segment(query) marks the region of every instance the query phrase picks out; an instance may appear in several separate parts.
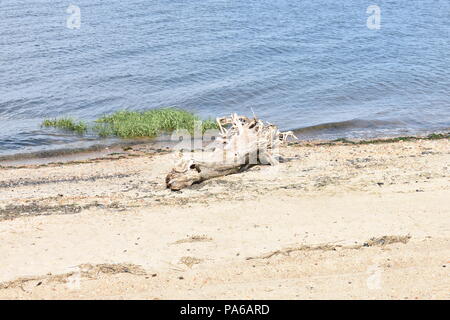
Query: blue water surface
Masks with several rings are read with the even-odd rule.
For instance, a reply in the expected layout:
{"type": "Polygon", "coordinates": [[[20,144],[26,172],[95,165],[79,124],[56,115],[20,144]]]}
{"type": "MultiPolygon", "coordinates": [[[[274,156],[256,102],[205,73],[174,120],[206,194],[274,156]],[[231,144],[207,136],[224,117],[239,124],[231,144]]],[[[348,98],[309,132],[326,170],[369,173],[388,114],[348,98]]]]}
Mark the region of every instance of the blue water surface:
{"type": "Polygon", "coordinates": [[[36,151],[52,148],[73,147],[98,142],[97,137],[81,136],[39,127],[44,118],[68,116],[89,120],[120,109],[140,110],[168,106],[176,106],[193,111],[205,118],[236,112],[251,115],[253,110],[261,118],[276,124],[283,129],[299,129],[301,138],[316,139],[426,133],[450,128],[450,2],[446,0],[401,0],[353,1],[231,0],[108,0],[76,0],[72,2],[53,0],[1,0],[0,8],[0,154],[36,151]],[[71,14],[66,12],[70,4],[80,7],[81,23],[79,30],[67,28],[67,20],[71,14]],[[367,8],[375,3],[381,10],[380,29],[369,29],[367,8]]]}

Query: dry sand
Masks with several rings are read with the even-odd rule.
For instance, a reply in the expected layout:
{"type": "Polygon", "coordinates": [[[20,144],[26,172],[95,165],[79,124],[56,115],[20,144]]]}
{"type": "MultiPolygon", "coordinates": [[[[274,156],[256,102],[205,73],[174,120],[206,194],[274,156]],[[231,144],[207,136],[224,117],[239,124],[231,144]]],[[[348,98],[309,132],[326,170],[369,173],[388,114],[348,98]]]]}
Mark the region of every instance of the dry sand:
{"type": "Polygon", "coordinates": [[[337,145],[303,144],[283,148],[282,153],[291,160],[276,167],[261,166],[244,173],[211,180],[177,193],[165,189],[164,178],[175,160],[171,153],[155,152],[143,146],[98,159],[55,164],[0,168],[0,298],[13,299],[340,299],[450,299],[450,140],[424,140],[420,141],[359,145],[337,145]]]}

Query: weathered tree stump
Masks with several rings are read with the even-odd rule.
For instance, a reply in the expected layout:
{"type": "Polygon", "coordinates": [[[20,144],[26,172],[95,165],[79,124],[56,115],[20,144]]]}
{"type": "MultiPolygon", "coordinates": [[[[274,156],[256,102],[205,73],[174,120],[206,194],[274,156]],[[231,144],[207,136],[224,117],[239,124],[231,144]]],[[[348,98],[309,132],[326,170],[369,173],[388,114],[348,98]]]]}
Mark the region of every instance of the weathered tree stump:
{"type": "Polygon", "coordinates": [[[210,151],[205,151],[182,156],[180,160],[166,177],[166,186],[172,190],[179,190],[200,182],[216,177],[238,173],[246,170],[255,165],[275,165],[279,163],[278,147],[290,136],[296,138],[292,132],[281,133],[276,126],[262,121],[256,118],[250,119],[246,117],[234,114],[230,117],[217,119],[221,135],[216,140],[210,151]]]}

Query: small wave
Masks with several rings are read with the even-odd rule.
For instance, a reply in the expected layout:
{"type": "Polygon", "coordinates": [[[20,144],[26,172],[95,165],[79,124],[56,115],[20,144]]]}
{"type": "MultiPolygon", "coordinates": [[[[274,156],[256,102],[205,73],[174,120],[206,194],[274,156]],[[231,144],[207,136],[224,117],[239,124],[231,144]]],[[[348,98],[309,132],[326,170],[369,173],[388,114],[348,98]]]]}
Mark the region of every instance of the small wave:
{"type": "Polygon", "coordinates": [[[311,134],[335,132],[350,131],[356,129],[364,129],[371,130],[375,129],[396,128],[401,127],[405,123],[399,121],[375,120],[354,119],[338,122],[331,122],[305,127],[299,128],[292,131],[298,134],[311,134]]]}

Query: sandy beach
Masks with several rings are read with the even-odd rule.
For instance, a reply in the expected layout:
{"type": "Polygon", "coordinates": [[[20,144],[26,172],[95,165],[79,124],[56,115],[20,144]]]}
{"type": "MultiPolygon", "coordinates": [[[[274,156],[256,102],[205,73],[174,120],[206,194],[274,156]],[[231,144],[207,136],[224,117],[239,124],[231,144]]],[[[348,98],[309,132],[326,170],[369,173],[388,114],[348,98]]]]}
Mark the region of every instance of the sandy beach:
{"type": "Polygon", "coordinates": [[[258,166],[244,173],[213,179],[175,193],[166,189],[164,179],[175,161],[172,152],[153,149],[145,145],[129,147],[97,158],[47,164],[3,165],[0,170],[0,298],[5,299],[450,299],[450,139],[375,144],[303,143],[282,147],[282,154],[289,160],[277,166],[258,166]]]}

